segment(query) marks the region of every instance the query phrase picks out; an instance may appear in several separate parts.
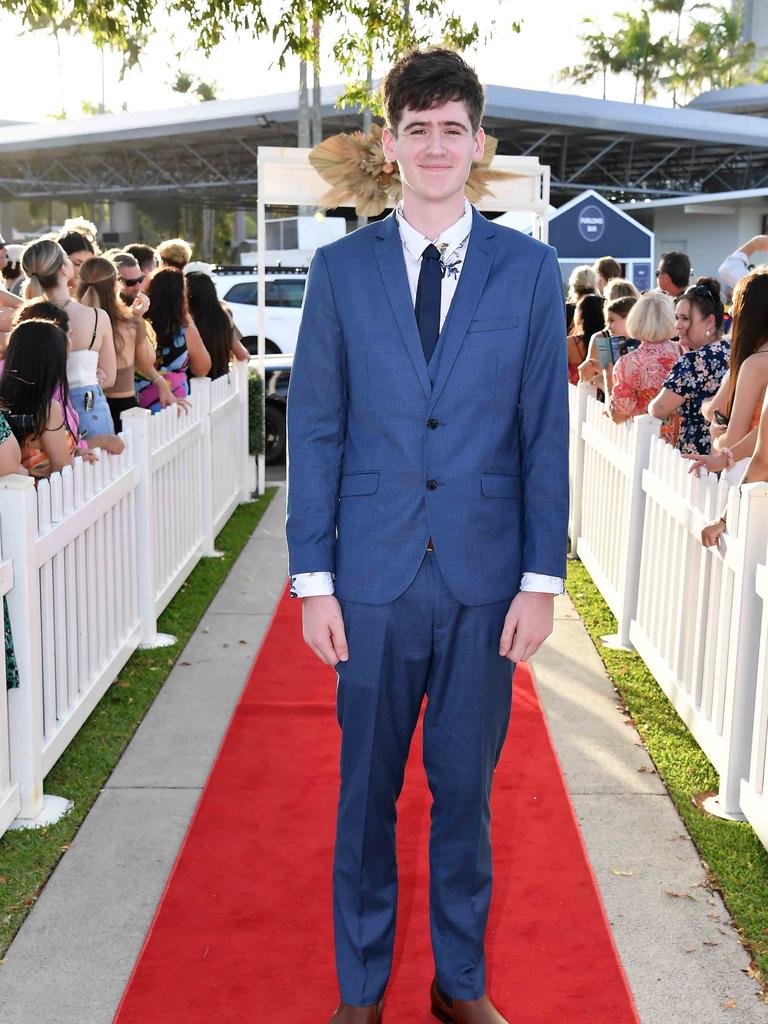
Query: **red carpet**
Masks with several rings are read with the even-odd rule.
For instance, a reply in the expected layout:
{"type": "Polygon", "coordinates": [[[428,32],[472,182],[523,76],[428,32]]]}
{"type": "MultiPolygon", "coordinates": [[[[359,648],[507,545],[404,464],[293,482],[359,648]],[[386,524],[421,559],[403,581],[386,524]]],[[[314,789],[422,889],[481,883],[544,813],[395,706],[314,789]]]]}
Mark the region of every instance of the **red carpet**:
{"type": "MultiPolygon", "coordinates": [[[[337,993],[333,958],[330,879],[337,786],[339,734],[335,719],[335,674],[316,660],[301,641],[299,603],[284,595],[229,729],[115,1019],[122,1024],[327,1024],[337,993]]],[[[514,1024],[638,1024],[529,671],[523,666],[516,671],[511,727],[494,786],[495,887],[488,936],[489,992],[514,1024]]],[[[395,963],[384,1012],[384,1024],[435,1024],[428,1007],[428,990],[433,971],[428,933],[427,892],[428,789],[423,777],[420,740],[415,738],[399,815],[400,899],[395,963]]]]}

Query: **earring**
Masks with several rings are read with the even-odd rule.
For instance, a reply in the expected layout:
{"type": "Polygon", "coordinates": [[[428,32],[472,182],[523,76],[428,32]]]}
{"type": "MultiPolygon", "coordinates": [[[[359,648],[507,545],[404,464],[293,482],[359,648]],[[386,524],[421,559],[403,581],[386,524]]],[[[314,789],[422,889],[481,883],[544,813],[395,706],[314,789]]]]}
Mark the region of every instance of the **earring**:
{"type": "Polygon", "coordinates": [[[710,329],[705,331],[705,336],[709,337],[711,333],[710,329]]]}

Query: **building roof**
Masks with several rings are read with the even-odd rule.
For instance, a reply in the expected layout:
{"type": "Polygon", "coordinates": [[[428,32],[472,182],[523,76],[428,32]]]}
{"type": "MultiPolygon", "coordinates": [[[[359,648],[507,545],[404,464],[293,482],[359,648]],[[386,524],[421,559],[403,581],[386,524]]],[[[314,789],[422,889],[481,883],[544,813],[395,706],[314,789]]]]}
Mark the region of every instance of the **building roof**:
{"type": "Polygon", "coordinates": [[[753,83],[733,88],[713,90],[702,94],[691,101],[687,108],[699,109],[708,111],[755,115],[764,117],[768,115],[768,85],[753,83]]]}
{"type": "Polygon", "coordinates": [[[761,200],[768,197],[768,187],[764,188],[705,193],[654,200],[646,200],[639,202],[631,202],[619,204],[620,209],[632,212],[641,212],[645,210],[670,207],[708,204],[722,202],[730,202],[756,200],[761,200]]]}
{"type": "MultiPolygon", "coordinates": [[[[0,126],[0,201],[16,198],[55,198],[122,199],[172,196],[181,202],[252,207],[256,188],[256,155],[259,145],[295,146],[297,141],[297,96],[292,92],[246,99],[213,101],[158,111],[98,115],[77,120],[0,126]]],[[[618,201],[632,197],[657,199],[703,191],[751,188],[768,179],[768,120],[752,116],[688,108],[671,108],[488,85],[485,127],[499,139],[499,154],[536,156],[551,167],[552,198],[557,204],[591,187],[618,201]]],[[[324,136],[360,128],[360,112],[335,107],[343,88],[339,84],[321,90],[324,136]]]]}

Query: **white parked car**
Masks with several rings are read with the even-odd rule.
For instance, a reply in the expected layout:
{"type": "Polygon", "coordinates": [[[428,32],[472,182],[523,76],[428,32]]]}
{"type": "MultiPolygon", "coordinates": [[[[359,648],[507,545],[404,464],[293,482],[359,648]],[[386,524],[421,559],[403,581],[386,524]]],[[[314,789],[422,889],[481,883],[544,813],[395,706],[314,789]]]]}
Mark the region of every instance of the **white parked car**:
{"type": "MultiPolygon", "coordinates": [[[[295,352],[301,315],[301,310],[307,273],[305,268],[268,268],[265,277],[266,302],[265,313],[265,350],[267,354],[291,354],[295,352]]],[[[258,312],[257,275],[254,268],[216,266],[211,272],[218,296],[230,307],[236,325],[243,336],[243,342],[251,353],[256,354],[258,341],[258,312]]]]}

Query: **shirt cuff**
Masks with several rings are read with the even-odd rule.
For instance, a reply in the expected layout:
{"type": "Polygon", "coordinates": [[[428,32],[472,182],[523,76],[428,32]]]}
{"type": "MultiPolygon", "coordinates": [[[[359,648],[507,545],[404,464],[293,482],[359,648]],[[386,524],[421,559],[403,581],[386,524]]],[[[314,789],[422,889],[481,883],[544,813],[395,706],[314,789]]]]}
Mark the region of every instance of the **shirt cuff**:
{"type": "Polygon", "coordinates": [[[312,596],[325,596],[334,594],[334,574],[326,571],[293,574],[290,578],[290,597],[295,598],[302,598],[312,596]]]}
{"type": "Polygon", "coordinates": [[[523,592],[535,592],[559,595],[564,593],[564,579],[562,578],[533,573],[524,573],[521,581],[520,590],[523,592]]]}

